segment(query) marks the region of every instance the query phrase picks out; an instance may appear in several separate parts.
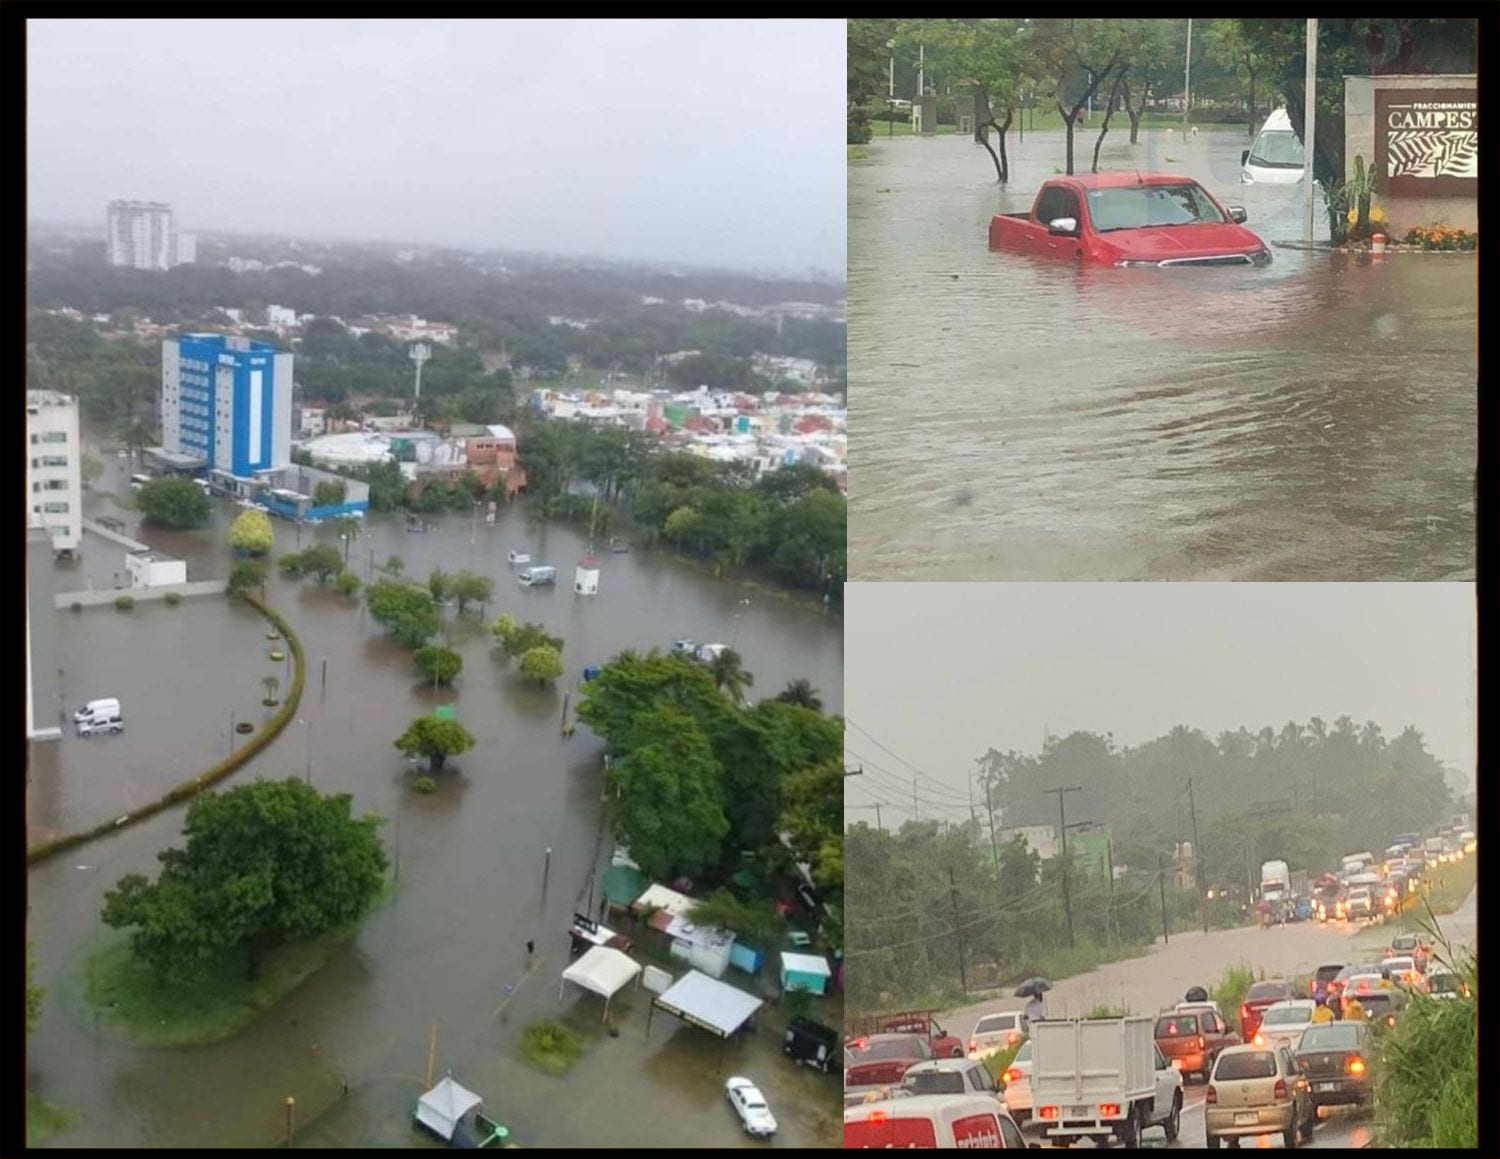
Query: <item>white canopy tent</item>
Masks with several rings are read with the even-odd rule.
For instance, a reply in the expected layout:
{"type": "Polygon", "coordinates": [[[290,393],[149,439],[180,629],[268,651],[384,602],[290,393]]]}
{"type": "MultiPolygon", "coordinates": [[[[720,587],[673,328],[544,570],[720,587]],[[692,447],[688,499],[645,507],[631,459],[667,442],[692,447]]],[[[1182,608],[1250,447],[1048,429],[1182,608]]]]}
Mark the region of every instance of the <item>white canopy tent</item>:
{"type": "Polygon", "coordinates": [[[419,1098],[416,1120],[432,1129],[444,1140],[451,1140],[455,1129],[465,1115],[482,1105],[481,1097],[466,1089],[448,1076],[419,1098]]]}
{"type": "Polygon", "coordinates": [[[595,945],[562,972],[558,1000],[562,999],[566,984],[570,982],[605,998],[604,1019],[608,1016],[609,1004],[612,997],[632,980],[638,980],[642,970],[641,965],[619,950],[604,945],[595,945]]]}
{"type": "Polygon", "coordinates": [[[742,1027],[763,1004],[761,1000],[733,986],[692,969],[666,992],[653,999],[653,1009],[659,1007],[690,1024],[709,1031],[722,1039],[727,1039],[742,1027]]]}

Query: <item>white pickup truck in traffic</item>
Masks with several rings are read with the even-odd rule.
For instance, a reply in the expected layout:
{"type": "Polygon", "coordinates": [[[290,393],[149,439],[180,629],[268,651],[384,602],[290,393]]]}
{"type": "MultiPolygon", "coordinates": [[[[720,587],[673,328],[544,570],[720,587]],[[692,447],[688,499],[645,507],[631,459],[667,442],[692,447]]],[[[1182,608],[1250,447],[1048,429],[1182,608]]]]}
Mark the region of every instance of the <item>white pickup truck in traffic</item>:
{"type": "Polygon", "coordinates": [[[1104,1146],[1112,1136],[1128,1148],[1138,1147],[1142,1131],[1151,1126],[1162,1126],[1169,1144],[1178,1138],[1183,1100],[1181,1072],[1173,1068],[1154,1042],[1154,1018],[1141,1016],[1109,1019],[1044,1019],[1031,1026],[1033,1120],[1050,1140],[1067,1144],[1084,1137],[1104,1146]]]}

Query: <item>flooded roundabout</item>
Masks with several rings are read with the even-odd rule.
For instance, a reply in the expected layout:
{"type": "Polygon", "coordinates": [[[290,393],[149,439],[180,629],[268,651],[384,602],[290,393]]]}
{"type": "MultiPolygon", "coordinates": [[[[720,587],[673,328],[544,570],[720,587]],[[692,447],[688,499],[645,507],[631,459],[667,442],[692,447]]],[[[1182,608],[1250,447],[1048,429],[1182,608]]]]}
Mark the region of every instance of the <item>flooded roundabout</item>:
{"type": "MultiPolygon", "coordinates": [[[[842,641],[838,616],[761,589],[712,580],[682,560],[649,551],[604,554],[599,595],[576,598],[568,581],[587,544],[570,526],[531,524],[518,506],[491,528],[464,515],[437,516],[430,532],[409,535],[401,518],[374,515],[349,548],[349,566],[363,577],[396,554],[410,577],[469,568],[497,581],[483,616],[444,614],[465,668],[455,687],[434,692],[358,603],[319,585],[271,575],[266,596],[303,640],[308,676],[296,719],[225,786],[261,778],[308,777],[316,788],[352,793],[355,813],[378,812],[396,883],[356,934],[288,996],[227,1040],[207,1046],[148,1049],[125,1044],[95,1023],[82,966],[96,945],[120,935],[100,925],[101,896],[126,873],[156,874],[158,850],[181,843],[182,805],[33,867],[28,874],[29,928],[48,998],[28,1051],[29,1088],[78,1115],[50,1144],[63,1147],[252,1147],[285,1145],[289,1097],[295,1147],[403,1147],[439,1144],[413,1130],[412,1113],[428,1077],[453,1073],[523,1147],[735,1146],[749,1144],[722,1092],[729,1074],[746,1074],[760,1085],[781,1124],[774,1146],[837,1146],[834,1080],[784,1058],[779,1045],[785,1013],[768,999],[753,1033],[729,1044],[657,1012],[648,1027],[648,991],[623,990],[611,1008],[616,1033],[605,1033],[598,999],[572,989],[559,1001],[558,976],[568,961],[570,915],[589,906],[611,846],[601,822],[601,744],[585,727],[566,737],[558,726],[586,665],[603,664],[623,649],[667,648],[675,637],[731,642],[756,680],[749,697],[773,696],[794,679],[809,679],[829,711],[841,711],[842,641]],[[410,769],[392,744],[410,720],[447,703],[478,741],[429,796],[412,792],[410,769]],[[494,655],[486,625],[505,610],[563,637],[566,675],[542,689],[494,655]],[[541,1018],[556,1018],[585,1039],[583,1056],[559,1079],[535,1069],[520,1055],[521,1030],[541,1018]],[[505,556],[513,548],[559,567],[558,588],[521,589],[505,556]]],[[[239,720],[262,720],[263,677],[288,673],[268,658],[265,620],[218,596],[159,603],[58,613],[57,650],[64,704],[114,694],[127,701],[129,729],[118,737],[65,739],[34,747],[28,798],[30,839],[87,827],[146,802],[227,754],[239,720]]],[[[142,531],[150,545],[187,559],[192,580],[226,577],[231,563],[224,536],[236,509],[224,501],[211,527],[191,533],[142,531]]],[[[59,590],[112,587],[112,549],[90,535],[78,574],[59,577],[59,590]]],[[[108,501],[109,476],[90,500],[91,512],[139,520],[108,501]]],[[[278,522],[276,556],[298,547],[296,529],[278,522]]],[[[815,1017],[838,1026],[843,1014],[835,998],[821,999],[815,1017]]],[[[300,546],[338,541],[328,526],[302,530],[300,546]]]]}

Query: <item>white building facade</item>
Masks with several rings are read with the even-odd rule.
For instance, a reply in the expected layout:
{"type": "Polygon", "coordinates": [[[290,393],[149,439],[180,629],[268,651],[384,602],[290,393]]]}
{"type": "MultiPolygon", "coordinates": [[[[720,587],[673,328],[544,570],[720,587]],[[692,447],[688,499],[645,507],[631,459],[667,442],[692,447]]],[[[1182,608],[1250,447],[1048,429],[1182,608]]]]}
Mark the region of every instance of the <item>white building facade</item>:
{"type": "Polygon", "coordinates": [[[171,207],[165,203],[116,200],[107,204],[107,260],[110,265],[146,270],[167,270],[177,262],[177,239],[171,207]]]}
{"type": "Polygon", "coordinates": [[[55,553],[75,553],[80,546],[82,534],[81,446],[78,409],[76,399],[53,391],[33,390],[27,392],[28,465],[27,470],[28,511],[31,523],[46,528],[55,553]]]}

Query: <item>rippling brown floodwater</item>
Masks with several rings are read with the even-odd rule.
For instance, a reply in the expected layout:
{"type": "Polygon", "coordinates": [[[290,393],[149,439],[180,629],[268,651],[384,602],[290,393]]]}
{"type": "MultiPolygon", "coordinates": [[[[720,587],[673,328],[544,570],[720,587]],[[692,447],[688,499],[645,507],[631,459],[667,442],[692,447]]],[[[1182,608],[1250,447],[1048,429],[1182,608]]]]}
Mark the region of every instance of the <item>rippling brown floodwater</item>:
{"type": "MultiPolygon", "coordinates": [[[[1088,580],[1093,579],[1424,580],[1473,578],[1473,477],[1476,461],[1476,266],[1472,255],[1393,255],[1384,260],[1280,249],[1266,270],[1121,271],[1050,264],[986,249],[990,216],[1029,208],[1036,189],[1063,161],[1061,132],[1011,134],[1011,186],[1002,191],[980,146],[956,137],[880,139],[849,169],[851,430],[859,448],[849,480],[852,579],[1088,580]]],[[[1145,129],[1138,147],[1112,129],[1100,168],[1164,169],[1193,175],[1226,203],[1246,205],[1250,227],[1269,242],[1301,238],[1300,187],[1241,186],[1238,177],[1242,134],[1214,131],[1189,140],[1145,129]]],[[[1083,134],[1078,151],[1086,170],[1094,134],[1083,134]]]]}

